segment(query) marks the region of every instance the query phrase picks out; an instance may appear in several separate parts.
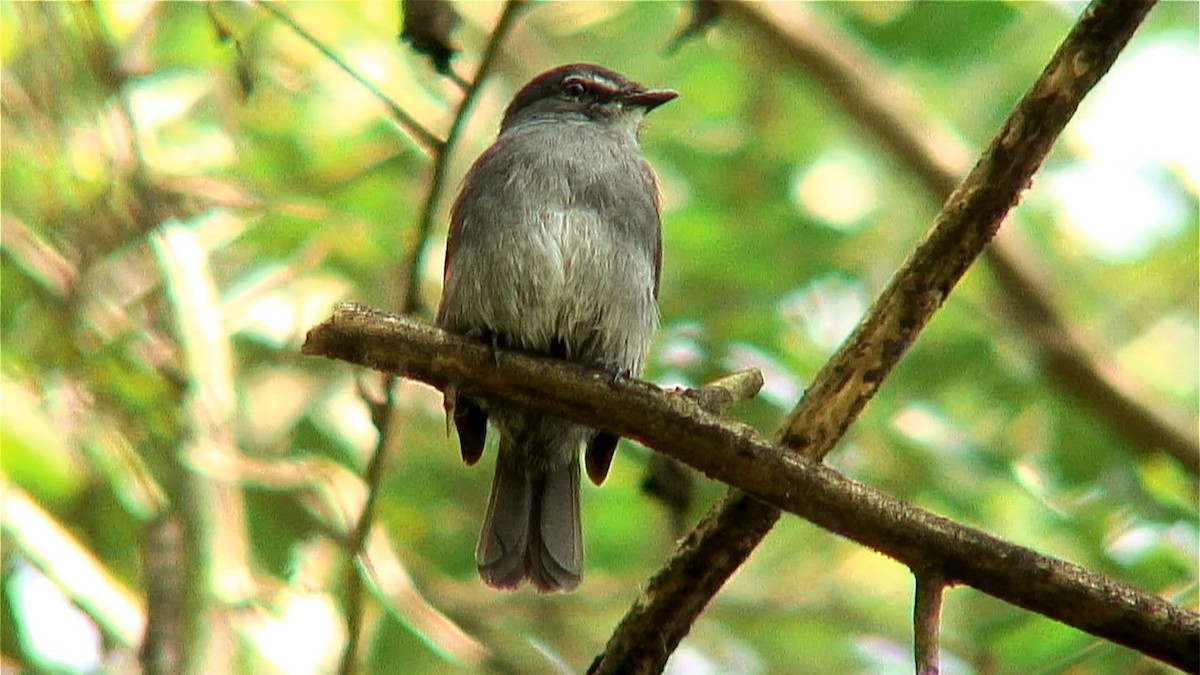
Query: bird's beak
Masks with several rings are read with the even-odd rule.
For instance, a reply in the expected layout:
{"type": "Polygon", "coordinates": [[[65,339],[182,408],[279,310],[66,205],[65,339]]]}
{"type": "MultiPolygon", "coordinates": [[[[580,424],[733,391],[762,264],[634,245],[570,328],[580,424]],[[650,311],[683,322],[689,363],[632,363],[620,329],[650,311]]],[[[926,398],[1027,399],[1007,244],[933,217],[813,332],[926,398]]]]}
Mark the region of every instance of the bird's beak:
{"type": "Polygon", "coordinates": [[[657,89],[655,90],[645,90],[623,96],[621,101],[628,106],[639,107],[648,112],[653,109],[678,97],[678,92],[667,89],[657,89]]]}

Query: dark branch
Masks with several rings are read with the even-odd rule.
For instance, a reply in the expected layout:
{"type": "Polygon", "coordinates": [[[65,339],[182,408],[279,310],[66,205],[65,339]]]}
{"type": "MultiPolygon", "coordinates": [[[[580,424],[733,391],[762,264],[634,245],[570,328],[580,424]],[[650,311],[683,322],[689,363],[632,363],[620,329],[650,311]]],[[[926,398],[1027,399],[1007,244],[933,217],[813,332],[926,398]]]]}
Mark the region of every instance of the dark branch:
{"type": "MultiPolygon", "coordinates": [[[[777,433],[783,444],[811,459],[821,459],[832,449],[965,272],[990,241],[1082,99],[1108,69],[1153,4],[1152,0],[1100,0],[1090,5],[1033,86],[1017,106],[966,180],[948,198],[933,227],[887,286],[853,334],[816,377],[810,389],[777,433]]],[[[716,511],[711,512],[619,624],[596,668],[599,672],[658,672],[717,589],[737,570],[771,528],[776,516],[770,508],[734,491],[716,511]],[[737,549],[709,558],[700,557],[718,541],[739,541],[737,549]],[[689,586],[686,572],[703,563],[706,583],[689,586]],[[650,619],[666,617],[672,629],[665,636],[650,619]],[[743,521],[731,517],[734,512],[750,513],[743,521]]],[[[731,3],[741,15],[754,16],[765,6],[731,3]]]]}
{"type": "MultiPolygon", "coordinates": [[[[947,579],[971,586],[996,597],[1185,669],[1200,669],[1200,616],[1129,586],[931,514],[843,476],[828,467],[801,458],[742,424],[711,415],[690,395],[666,392],[640,380],[615,380],[606,372],[505,351],[496,364],[490,347],[412,320],[353,304],[341,304],[331,319],[311,331],[302,352],[333,358],[416,379],[441,388],[450,386],[481,397],[507,400],[637,440],[769,504],[888,555],[914,569],[937,570],[947,579]]],[[[737,529],[726,525],[692,535],[696,544],[712,543],[714,534],[736,535],[737,529]]],[[[722,543],[707,562],[730,554],[722,543]]],[[[739,514],[724,513],[730,521],[739,514]]]]}
{"type": "Polygon", "coordinates": [[[739,561],[734,569],[749,556],[778,520],[781,511],[733,488],[725,499],[717,503],[684,541],[675,555],[650,581],[645,591],[621,621],[617,630],[589,668],[589,675],[643,674],[647,675],[661,673],[666,660],[689,631],[693,623],[724,584],[731,572],[726,560],[739,561]]]}
{"type": "Polygon", "coordinates": [[[807,456],[818,459],[828,453],[972,263],[999,229],[1001,222],[1016,203],[1088,90],[1106,73],[1151,6],[1153,1],[1101,0],[1092,4],[1061,46],[1031,89],[1025,94],[967,178],[949,196],[930,232],[905,262],[837,356],[828,363],[786,423],[783,440],[789,447],[804,448],[807,456]],[[853,369],[847,370],[842,356],[861,355],[853,369]]]}
{"type": "MultiPolygon", "coordinates": [[[[839,104],[839,108],[877,136],[883,144],[940,202],[950,195],[967,165],[967,151],[955,138],[930,120],[913,98],[870,54],[804,7],[741,2],[728,4],[727,15],[753,31],[756,42],[767,46],[820,83],[839,104]]],[[[1194,431],[1133,384],[1136,380],[1120,370],[1119,364],[1091,346],[1094,341],[1070,325],[1056,309],[1050,293],[1031,270],[1015,239],[1000,235],[983,254],[1003,292],[1005,314],[1016,331],[1033,345],[1051,381],[1095,410],[1099,419],[1137,450],[1147,452],[1160,450],[1171,455],[1193,474],[1200,473],[1200,444],[1194,431]]]]}

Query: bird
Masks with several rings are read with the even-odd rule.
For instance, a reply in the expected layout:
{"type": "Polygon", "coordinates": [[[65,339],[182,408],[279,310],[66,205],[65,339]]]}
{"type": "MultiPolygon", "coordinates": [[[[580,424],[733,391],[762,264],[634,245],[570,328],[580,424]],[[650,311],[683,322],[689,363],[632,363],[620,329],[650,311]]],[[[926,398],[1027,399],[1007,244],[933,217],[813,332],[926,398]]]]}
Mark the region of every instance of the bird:
{"type": "MultiPolygon", "coordinates": [[[[518,91],[503,114],[497,139],[469,168],[451,210],[445,257],[443,291],[435,323],[449,332],[485,341],[495,350],[512,349],[605,370],[620,378],[640,375],[657,325],[662,256],[660,201],[656,176],[640,150],[638,136],[645,114],[679,96],[674,90],[648,88],[597,64],[576,63],[556,67],[533,78],[518,91]]],[[[608,475],[618,436],[503,401],[468,396],[448,387],[444,395],[448,427],[453,420],[463,461],[470,466],[483,456],[489,421],[499,438],[493,482],[475,553],[480,578],[491,588],[513,590],[528,582],[539,592],[569,591],[579,584],[584,566],[579,496],[581,445],[587,474],[598,486],[608,475]]]]}

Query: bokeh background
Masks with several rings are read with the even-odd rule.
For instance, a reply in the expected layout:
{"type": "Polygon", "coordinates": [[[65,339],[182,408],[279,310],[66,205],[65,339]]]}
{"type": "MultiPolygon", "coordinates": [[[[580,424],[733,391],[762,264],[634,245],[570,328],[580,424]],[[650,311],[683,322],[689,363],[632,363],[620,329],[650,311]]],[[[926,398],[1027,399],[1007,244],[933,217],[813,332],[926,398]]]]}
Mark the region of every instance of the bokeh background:
{"type": "MultiPolygon", "coordinates": [[[[208,672],[335,673],[345,637],[345,519],[365,493],[360,477],[379,439],[368,402],[380,400],[382,379],[344,364],[300,356],[302,336],[341,299],[397,310],[430,178],[431,156],[398,126],[378,97],[273,13],[254,3],[0,3],[2,198],[0,429],[3,498],[3,672],[134,672],[146,592],[147,523],[182,509],[203,531],[153,531],[199,543],[202,560],[166,556],[180,583],[209,600],[208,672]]],[[[469,163],[492,141],[506,101],[526,79],[561,62],[593,61],[682,96],[651,115],[641,137],[664,194],[662,322],[645,378],[664,385],[693,385],[750,365],[764,369],[766,388],[731,414],[769,433],[860,317],[937,213],[938,200],[822,87],[733,18],[668,50],[689,15],[686,3],[544,2],[528,8],[509,35],[455,150],[417,283],[424,314],[437,304],[448,203],[469,163]]],[[[1073,396],[1047,372],[988,269],[979,264],[964,280],[828,461],[850,476],[953,519],[1197,608],[1197,478],[1169,456],[1126,439],[1107,414],[1073,396]]],[[[1090,338],[1160,415],[1195,433],[1198,403],[1198,251],[1200,4],[1168,1],[1157,7],[1112,71],[1086,101],[1005,228],[1020,236],[1024,256],[1071,326],[1090,338]]],[[[690,508],[675,515],[642,491],[650,451],[625,441],[606,485],[583,490],[586,580],[572,595],[490,592],[477,581],[472,555],[491,476],[490,459],[466,469],[445,430],[439,393],[421,384],[401,383],[393,390],[397,417],[371,545],[380,555],[364,613],[361,673],[584,670],[646,581],[724,488],[698,476],[690,508]]],[[[910,673],[912,578],[903,565],[787,516],[701,618],[667,668],[674,673],[910,673]]],[[[877,60],[942,131],[976,156],[1048,59],[1084,5],[1064,2],[820,3],[802,9],[877,60]]],[[[948,592],[942,637],[944,673],[1163,672],[1155,662],[964,588],[948,592]]],[[[399,5],[387,1],[273,4],[435,135],[445,137],[463,91],[398,39],[399,5]]],[[[502,5],[462,1],[454,72],[471,79],[502,5]]]]}

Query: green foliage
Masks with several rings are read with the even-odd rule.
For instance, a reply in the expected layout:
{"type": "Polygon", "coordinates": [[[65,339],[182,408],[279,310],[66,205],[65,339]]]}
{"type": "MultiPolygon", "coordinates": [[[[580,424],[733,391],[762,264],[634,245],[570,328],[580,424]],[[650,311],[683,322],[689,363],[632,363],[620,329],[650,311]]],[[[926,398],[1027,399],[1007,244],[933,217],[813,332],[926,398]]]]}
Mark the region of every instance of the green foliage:
{"type": "MultiPolygon", "coordinates": [[[[164,3],[151,6],[0,4],[4,85],[3,242],[0,276],[3,405],[0,470],[88,548],[95,561],[140,593],[137,532],[160,504],[137,487],[148,474],[172,507],[187,508],[184,484],[224,485],[187,450],[204,433],[193,408],[204,374],[189,372],[175,316],[197,309],[179,303],[148,241],[170,217],[195,236],[220,303],[220,338],[233,356],[234,413],[225,430],[244,457],[286,468],[320,457],[305,489],[283,489],[261,473],[241,477],[246,558],[263,594],[224,600],[269,606],[306,593],[343,602],[344,556],[312,553],[312,542],[336,539],[323,510],[354,493],[335,468],[361,475],[377,438],[364,397],[379,391],[378,377],[298,355],[302,334],[343,298],[396,310],[430,179],[431,160],[370,92],[258,5],[164,3]]],[[[447,202],[472,159],[490,142],[508,98],[525,79],[555,64],[586,59],[682,93],[645,125],[642,144],[662,180],[665,246],[659,339],[645,377],[663,384],[695,384],[750,364],[767,369],[768,389],[731,413],[767,433],[775,427],[930,224],[939,204],[895,157],[810,77],[729,19],[669,57],[661,51],[684,19],[674,3],[539,3],[523,14],[452,158],[447,202]]],[[[1054,381],[1025,334],[1008,320],[1000,288],[982,263],[966,277],[828,461],[841,471],[927,509],[1197,608],[1197,477],[1118,432],[1111,418],[1054,381]]],[[[1125,162],[1126,182],[1165,213],[1158,221],[1082,222],[1059,187],[1071,171],[1096,170],[1120,135],[1149,134],[1169,105],[1200,113],[1197,99],[1178,92],[1199,66],[1196,3],[1164,3],[1154,10],[1111,76],[1157,48],[1177,49],[1189,72],[1157,72],[1159,99],[1141,100],[1123,88],[1089,100],[1005,228],[1017,230],[1059,308],[1165,414],[1195,428],[1198,400],[1197,183],[1194,124],[1169,129],[1192,154],[1146,154],[1125,162]],[[1135,124],[1089,137],[1079,127],[1116,107],[1135,124]],[[1095,242],[1099,227],[1147,231],[1115,254],[1095,242]]],[[[554,659],[582,671],[676,543],[668,514],[639,488],[649,452],[626,441],[607,485],[583,495],[588,574],[578,592],[562,598],[486,591],[475,577],[473,552],[494,456],[465,469],[445,431],[438,392],[407,382],[396,389],[401,429],[380,493],[377,520],[420,595],[517,670],[545,670],[554,659]]],[[[787,516],[695,627],[675,665],[694,660],[720,672],[909,672],[912,579],[902,566],[787,516]]],[[[980,151],[1072,25],[1075,4],[977,3],[825,3],[807,8],[874,55],[975,153],[980,151]]],[[[1155,672],[1155,663],[966,588],[950,591],[942,630],[946,672],[1155,672]]],[[[283,4],[281,8],[439,138],[445,134],[462,92],[399,42],[391,4],[340,2],[283,4]]],[[[471,672],[415,616],[416,601],[391,611],[371,597],[363,636],[364,672],[471,672]]],[[[464,19],[454,71],[470,80],[500,8],[459,2],[464,19]]],[[[441,205],[418,281],[426,315],[437,304],[447,203],[441,205]]],[[[235,642],[245,672],[272,672],[257,623],[245,620],[235,642]]],[[[24,555],[5,525],[4,620],[14,615],[11,564],[24,555]]],[[[724,490],[700,478],[689,524],[724,490]]],[[[4,637],[5,659],[37,661],[26,642],[4,637]]]]}

